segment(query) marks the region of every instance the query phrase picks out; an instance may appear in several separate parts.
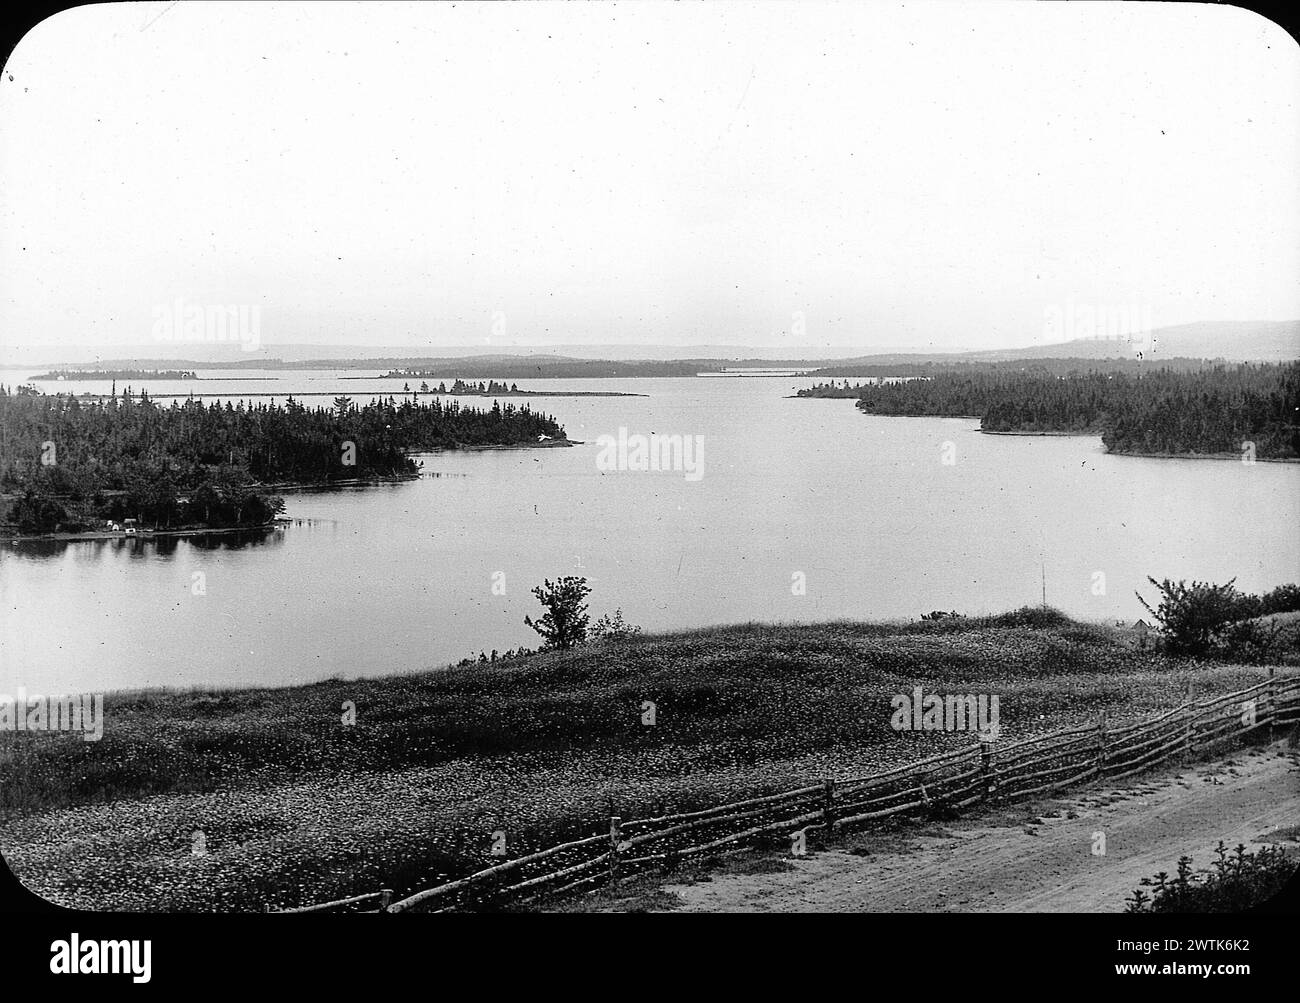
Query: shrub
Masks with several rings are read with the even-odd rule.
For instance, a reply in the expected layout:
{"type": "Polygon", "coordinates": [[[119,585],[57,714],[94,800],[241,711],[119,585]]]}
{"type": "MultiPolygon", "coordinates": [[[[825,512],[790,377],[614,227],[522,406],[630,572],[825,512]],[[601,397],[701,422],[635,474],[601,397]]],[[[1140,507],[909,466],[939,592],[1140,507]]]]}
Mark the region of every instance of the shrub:
{"type": "Polygon", "coordinates": [[[548,611],[537,621],[526,615],[523,621],[544,638],[543,649],[569,650],[586,642],[589,625],[586,598],[591,592],[585,578],[577,576],[565,576],[554,583],[546,579],[543,586],[536,587],[531,591],[548,611]]]}
{"type": "Polygon", "coordinates": [[[1243,911],[1261,903],[1281,890],[1288,880],[1300,869],[1300,865],[1279,847],[1265,847],[1254,853],[1246,852],[1244,844],[1239,844],[1231,855],[1221,840],[1216,849],[1217,858],[1208,870],[1192,872],[1192,858],[1184,856],[1179,859],[1177,873],[1171,880],[1167,872],[1161,872],[1152,879],[1143,879],[1142,886],[1155,889],[1149,896],[1139,888],[1125,904],[1127,913],[1215,913],[1243,911]]]}
{"type": "Polygon", "coordinates": [[[1223,655],[1231,660],[1251,664],[1260,664],[1275,661],[1279,653],[1283,624],[1266,625],[1254,620],[1245,620],[1230,624],[1223,632],[1223,655]]]}
{"type": "Polygon", "coordinates": [[[593,641],[619,641],[626,640],[641,633],[641,627],[625,623],[620,607],[613,615],[606,614],[599,618],[591,628],[589,639],[593,641]]]}
{"type": "Polygon", "coordinates": [[[1160,623],[1166,650],[1172,654],[1203,655],[1221,635],[1229,623],[1240,618],[1243,597],[1236,591],[1234,579],[1223,585],[1195,581],[1189,586],[1183,580],[1176,583],[1168,579],[1158,583],[1148,575],[1148,581],[1160,591],[1159,605],[1153,608],[1140,594],[1136,595],[1142,605],[1160,623]]]}
{"type": "Polygon", "coordinates": [[[1289,584],[1278,587],[1261,597],[1261,614],[1270,614],[1300,611],[1300,585],[1289,584]]]}

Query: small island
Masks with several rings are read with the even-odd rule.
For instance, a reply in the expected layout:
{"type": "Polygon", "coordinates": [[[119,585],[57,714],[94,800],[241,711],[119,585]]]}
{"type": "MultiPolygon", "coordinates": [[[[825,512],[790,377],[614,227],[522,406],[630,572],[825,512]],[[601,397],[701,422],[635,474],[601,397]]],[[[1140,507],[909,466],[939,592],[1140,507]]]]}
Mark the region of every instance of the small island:
{"type": "Polygon", "coordinates": [[[189,380],[198,379],[196,372],[192,370],[150,370],[146,369],[100,370],[63,369],[32,376],[30,380],[41,381],[93,380],[116,380],[120,379],[141,380],[189,380]]]}
{"type": "Polygon", "coordinates": [[[411,454],[444,450],[570,446],[564,430],[553,417],[511,404],[483,409],[452,403],[377,398],[360,407],[348,396],[335,397],[332,407],[309,408],[290,396],[283,406],[206,403],[193,399],[163,407],[143,392],[118,394],[93,402],[71,395],[45,395],[31,387],[0,387],[0,535],[15,538],[52,535],[63,538],[193,533],[269,527],[283,510],[283,500],[274,492],[291,487],[324,486],[415,478],[420,466],[411,454]]]}
{"type": "MultiPolygon", "coordinates": [[[[456,378],[449,388],[444,380],[434,387],[424,380],[415,388],[408,382],[404,383],[403,393],[451,396],[510,397],[640,397],[648,395],[627,392],[605,391],[568,391],[562,390],[540,391],[521,390],[516,383],[507,384],[493,380],[475,382],[456,378]]],[[[408,374],[394,370],[379,377],[386,379],[405,378],[408,374]]],[[[364,377],[343,377],[343,379],[364,379],[364,377]]]]}

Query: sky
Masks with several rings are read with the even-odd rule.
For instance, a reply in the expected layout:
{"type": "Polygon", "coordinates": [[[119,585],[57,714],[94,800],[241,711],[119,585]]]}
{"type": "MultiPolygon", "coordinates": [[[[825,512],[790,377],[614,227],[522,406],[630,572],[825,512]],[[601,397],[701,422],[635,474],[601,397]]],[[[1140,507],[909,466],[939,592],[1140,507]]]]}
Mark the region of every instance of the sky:
{"type": "Polygon", "coordinates": [[[1186,4],[876,3],[355,4],[351,3],[114,3],[69,9],[40,24],[17,45],[0,76],[0,344],[49,348],[150,343],[174,308],[246,308],[264,343],[395,345],[710,344],[922,350],[1021,346],[1061,340],[1060,318],[1083,308],[1142,317],[1157,327],[1203,320],[1300,319],[1300,50],[1287,33],[1258,15],[1231,6],[1186,4]]]}

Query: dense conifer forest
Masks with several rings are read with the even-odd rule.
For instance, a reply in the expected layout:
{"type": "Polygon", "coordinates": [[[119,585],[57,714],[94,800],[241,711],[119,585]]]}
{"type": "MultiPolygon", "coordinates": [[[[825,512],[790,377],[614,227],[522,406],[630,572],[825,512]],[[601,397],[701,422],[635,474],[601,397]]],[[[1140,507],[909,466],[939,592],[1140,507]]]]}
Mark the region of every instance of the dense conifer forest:
{"type": "Polygon", "coordinates": [[[548,415],[512,405],[478,409],[434,400],[426,404],[381,398],[359,407],[346,397],[335,398],[334,408],[309,408],[290,397],[284,405],[205,404],[195,398],[163,408],[145,394],[118,395],[104,401],[86,401],[70,395],[44,395],[24,386],[12,391],[0,386],[0,520],[10,532],[27,533],[103,529],[105,521],[137,520],[141,528],[230,527],[266,524],[283,506],[268,490],[278,484],[309,483],[414,475],[418,466],[407,454],[412,451],[533,443],[543,436],[562,441],[565,431],[548,415]]]}
{"type": "Polygon", "coordinates": [[[39,374],[31,377],[33,381],[130,379],[139,380],[166,380],[197,379],[197,373],[192,370],[146,370],[116,369],[112,370],[62,369],[39,374]]]}
{"type": "Polygon", "coordinates": [[[1256,459],[1292,459],[1300,457],[1300,363],[1216,365],[1190,371],[1149,367],[1140,373],[1095,371],[1060,375],[1039,366],[936,372],[926,378],[893,383],[824,384],[798,393],[802,397],[857,397],[857,407],[867,413],[885,415],[979,416],[983,430],[994,432],[1099,434],[1110,452],[1151,455],[1242,454],[1250,443],[1256,459]]]}
{"type": "Polygon", "coordinates": [[[1183,357],[1169,357],[1158,361],[1136,358],[1095,359],[1074,357],[990,360],[981,359],[938,361],[934,360],[881,363],[845,363],[814,369],[808,376],[834,379],[853,378],[932,376],[942,373],[1026,373],[1059,376],[1082,375],[1092,372],[1138,375],[1157,369],[1168,369],[1180,372],[1200,371],[1224,364],[1223,360],[1211,360],[1183,357]]]}

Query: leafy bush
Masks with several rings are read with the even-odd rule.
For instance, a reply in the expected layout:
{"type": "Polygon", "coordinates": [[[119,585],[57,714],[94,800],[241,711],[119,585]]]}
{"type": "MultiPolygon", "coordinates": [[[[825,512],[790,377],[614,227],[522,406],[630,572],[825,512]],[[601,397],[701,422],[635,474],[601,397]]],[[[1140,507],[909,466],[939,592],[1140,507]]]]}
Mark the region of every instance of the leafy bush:
{"type": "Polygon", "coordinates": [[[1277,587],[1260,598],[1261,615],[1300,611],[1300,585],[1292,584],[1288,584],[1277,587]]]}
{"type": "Polygon", "coordinates": [[[565,576],[554,583],[546,579],[543,586],[536,587],[531,591],[548,611],[537,621],[526,615],[523,621],[544,639],[543,649],[569,650],[585,643],[589,627],[586,598],[591,593],[586,579],[579,576],[565,576]]]}
{"type": "Polygon", "coordinates": [[[1217,858],[1208,870],[1192,872],[1192,857],[1184,856],[1179,859],[1177,873],[1171,880],[1167,872],[1161,872],[1152,879],[1143,879],[1142,886],[1155,889],[1149,897],[1140,887],[1126,903],[1126,913],[1216,913],[1244,911],[1275,895],[1300,868],[1300,864],[1279,847],[1265,847],[1254,853],[1246,852],[1244,844],[1239,844],[1231,856],[1221,840],[1216,849],[1217,858]]]}
{"type": "Polygon", "coordinates": [[[1261,617],[1300,609],[1300,585],[1282,585],[1261,597],[1237,592],[1234,579],[1223,585],[1194,581],[1188,586],[1183,580],[1175,583],[1168,579],[1159,582],[1147,577],[1162,595],[1159,605],[1153,608],[1139,593],[1137,598],[1161,626],[1165,651],[1178,655],[1204,655],[1212,652],[1233,660],[1257,663],[1276,659],[1285,641],[1281,625],[1252,622],[1261,617]]]}
{"type": "Polygon", "coordinates": [[[589,636],[590,641],[622,641],[641,634],[641,627],[625,623],[621,609],[615,611],[613,615],[606,614],[599,618],[592,627],[589,636]]]}
{"type": "Polygon", "coordinates": [[[1223,632],[1223,655],[1235,661],[1250,664],[1262,664],[1277,660],[1282,644],[1283,624],[1263,624],[1256,620],[1243,620],[1229,625],[1223,632]]]}
{"type": "Polygon", "coordinates": [[[1148,581],[1159,590],[1161,598],[1158,606],[1152,607],[1140,594],[1136,595],[1142,605],[1160,623],[1166,650],[1173,654],[1199,655],[1206,653],[1233,621],[1243,618],[1242,596],[1236,589],[1234,579],[1223,585],[1193,581],[1190,586],[1181,580],[1176,583],[1169,579],[1159,582],[1148,576],[1148,581]]]}
{"type": "Polygon", "coordinates": [[[32,490],[28,490],[11,506],[7,518],[16,525],[19,532],[26,534],[53,532],[68,528],[67,523],[71,520],[67,511],[57,500],[38,496],[32,490]]]}

